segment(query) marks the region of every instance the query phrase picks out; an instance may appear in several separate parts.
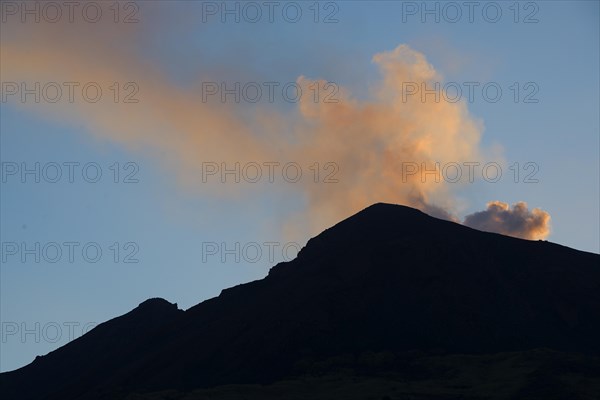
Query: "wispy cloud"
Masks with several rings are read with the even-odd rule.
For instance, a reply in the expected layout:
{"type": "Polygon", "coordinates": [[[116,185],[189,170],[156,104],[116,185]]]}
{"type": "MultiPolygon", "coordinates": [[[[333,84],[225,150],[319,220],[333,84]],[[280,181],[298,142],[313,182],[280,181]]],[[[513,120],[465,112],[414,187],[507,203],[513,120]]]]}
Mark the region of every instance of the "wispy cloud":
{"type": "MultiPolygon", "coordinates": [[[[134,81],[139,88],[139,103],[118,105],[107,92],[102,101],[92,104],[80,101],[52,104],[26,104],[51,118],[85,127],[91,134],[122,144],[132,150],[149,152],[171,170],[184,187],[193,189],[202,186],[204,194],[244,200],[242,194],[252,185],[233,185],[211,184],[208,191],[201,178],[205,162],[245,163],[278,161],[299,163],[304,169],[315,163],[335,162],[337,183],[315,184],[312,179],[305,179],[282,190],[297,191],[307,204],[307,209],[295,221],[302,220],[312,234],[375,202],[403,203],[447,219],[458,220],[453,214],[455,199],[452,193],[457,185],[421,179],[420,175],[402,176],[402,162],[443,163],[485,159],[480,144],[482,123],[470,115],[465,102],[434,101],[433,97],[406,96],[405,82],[430,84],[443,79],[423,54],[405,45],[375,55],[372,60],[380,70],[381,78],[365,101],[340,86],[335,102],[315,101],[313,96],[302,96],[295,109],[289,110],[254,105],[251,113],[236,104],[203,101],[200,88],[203,81],[212,79],[198,71],[198,80],[185,87],[175,84],[160,70],[148,64],[147,59],[135,50],[142,39],[130,25],[109,30],[86,26],[70,27],[67,31],[50,24],[39,24],[33,27],[6,26],[3,32],[1,53],[3,81],[32,82],[98,82],[102,87],[134,81]]],[[[325,82],[300,76],[296,81],[306,94],[315,83],[322,86],[325,82]]],[[[489,223],[487,229],[523,237],[520,230],[489,223]]]]}

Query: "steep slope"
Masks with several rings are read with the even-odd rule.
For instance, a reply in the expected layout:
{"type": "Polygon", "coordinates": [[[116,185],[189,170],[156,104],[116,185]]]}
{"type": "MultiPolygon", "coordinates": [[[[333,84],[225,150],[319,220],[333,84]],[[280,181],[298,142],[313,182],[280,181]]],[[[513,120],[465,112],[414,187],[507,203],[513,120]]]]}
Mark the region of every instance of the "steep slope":
{"type": "Polygon", "coordinates": [[[182,312],[160,299],[156,318],[139,318],[140,308],[99,326],[83,337],[17,371],[2,374],[2,393],[21,398],[116,398],[130,392],[156,391],[171,388],[189,389],[231,383],[269,382],[300,372],[306,360],[323,359],[337,355],[370,352],[402,353],[412,350],[480,354],[525,350],[541,347],[590,355],[600,355],[600,256],[545,242],[528,241],[474,230],[454,223],[433,218],[411,208],[386,204],[376,204],[345,220],[310,240],[295,260],[275,266],[265,279],[224,290],[221,295],[182,312]],[[130,330],[136,323],[143,335],[130,330]]]}
{"type": "Polygon", "coordinates": [[[1,374],[0,391],[2,398],[10,399],[45,398],[46,394],[53,394],[52,398],[75,398],[89,392],[91,388],[102,386],[116,377],[125,376],[129,373],[125,367],[133,365],[156,347],[161,337],[160,330],[183,316],[184,312],[164,299],[155,298],[147,300],[128,313],[99,325],[83,336],[44,356],[39,356],[30,364],[18,370],[1,374]]]}

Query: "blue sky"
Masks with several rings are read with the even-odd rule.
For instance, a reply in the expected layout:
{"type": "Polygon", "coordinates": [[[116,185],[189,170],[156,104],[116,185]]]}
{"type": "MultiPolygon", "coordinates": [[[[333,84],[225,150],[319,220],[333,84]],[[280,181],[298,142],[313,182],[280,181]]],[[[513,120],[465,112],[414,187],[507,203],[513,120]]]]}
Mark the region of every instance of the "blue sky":
{"type": "MultiPolygon", "coordinates": [[[[302,246],[320,224],[288,234],[285,221],[307,222],[313,206],[304,190],[288,182],[231,185],[223,190],[215,185],[201,185],[194,169],[194,151],[174,129],[155,141],[125,139],[100,132],[91,106],[90,113],[51,104],[24,104],[13,97],[1,103],[1,159],[4,173],[12,166],[34,168],[36,162],[50,174],[53,162],[63,165],[63,177],[55,183],[8,175],[1,182],[0,229],[3,255],[0,274],[2,337],[0,371],[15,369],[69,341],[68,325],[75,322],[74,336],[87,324],[96,324],[128,311],[149,297],[163,297],[185,309],[219,293],[223,288],[264,277],[272,265],[285,259],[282,249],[288,243],[288,256],[293,257],[296,242],[302,246]],[[73,263],[65,253],[53,264],[53,243],[77,242],[73,263]],[[206,254],[212,243],[232,249],[239,243],[240,263],[234,255],[206,254]],[[86,260],[80,249],[87,243],[103,251],[97,262],[86,260]],[[80,168],[90,162],[103,173],[95,184],[92,171],[83,178],[80,168]],[[77,162],[73,183],[66,178],[64,163],[77,162]],[[20,257],[39,242],[40,263],[31,254],[20,257]],[[265,243],[277,242],[272,258],[265,243]],[[17,254],[11,254],[11,243],[18,246],[17,254]],[[257,243],[263,254],[255,257],[257,243]]],[[[493,82],[503,89],[503,96],[496,104],[485,100],[478,90],[472,102],[465,102],[471,118],[482,123],[480,150],[501,149],[504,177],[494,184],[478,178],[475,183],[451,186],[455,215],[460,218],[485,208],[486,202],[496,200],[512,204],[522,200],[551,214],[551,233],[548,240],[585,251],[600,252],[599,213],[599,3],[594,1],[491,2],[504,13],[497,23],[488,22],[476,8],[473,23],[464,15],[456,24],[444,20],[443,10],[439,22],[404,13],[421,2],[350,1],[333,3],[320,2],[319,24],[314,22],[310,1],[294,3],[304,11],[299,23],[291,23],[276,12],[274,22],[219,21],[219,15],[205,15],[202,2],[139,3],[138,22],[125,27],[128,38],[106,44],[101,50],[124,51],[147,69],[159,71],[172,90],[187,90],[210,76],[216,81],[293,82],[300,76],[334,82],[360,100],[367,99],[382,76],[372,57],[405,44],[425,57],[446,82],[493,82]],[[523,183],[524,163],[535,162],[537,183],[523,183]],[[507,167],[517,162],[522,171],[517,184],[507,167]],[[537,88],[535,104],[522,101],[531,88],[537,88]],[[321,21],[331,11],[339,22],[326,24],[321,21]],[[521,91],[517,103],[510,88],[516,81],[521,91]],[[539,22],[523,23],[529,14],[539,22]],[[521,11],[515,23],[514,4],[521,11]]],[[[221,104],[241,115],[253,115],[265,111],[297,116],[297,105],[278,99],[272,104],[221,104]]],[[[111,23],[91,25],[81,22],[63,27],[82,34],[92,59],[111,23]]],[[[3,50],[12,30],[29,29],[39,35],[49,24],[18,21],[18,16],[8,15],[2,26],[3,50]]],[[[2,83],[25,80],[11,74],[25,62],[2,54],[2,83]]],[[[53,68],[40,65],[39,74],[30,64],[29,81],[52,81],[53,68]]],[[[372,190],[367,179],[351,189],[357,197],[372,190]]],[[[33,38],[18,38],[19,47],[40,51],[33,38]]],[[[212,141],[201,141],[202,152],[219,152],[212,141]]],[[[120,58],[107,63],[99,47],[99,68],[120,63],[120,58]]],[[[132,82],[147,71],[127,69],[132,82]]],[[[343,160],[339,160],[341,183],[330,192],[344,186],[343,160]]],[[[150,88],[140,85],[140,106],[150,88]]],[[[47,44],[51,51],[67,45],[58,41],[47,44]]],[[[148,112],[149,126],[159,125],[148,112]]],[[[323,220],[337,221],[341,212],[323,220]]],[[[310,175],[308,165],[303,164],[304,173],[310,175]]],[[[138,106],[118,103],[123,108],[138,106]]]]}

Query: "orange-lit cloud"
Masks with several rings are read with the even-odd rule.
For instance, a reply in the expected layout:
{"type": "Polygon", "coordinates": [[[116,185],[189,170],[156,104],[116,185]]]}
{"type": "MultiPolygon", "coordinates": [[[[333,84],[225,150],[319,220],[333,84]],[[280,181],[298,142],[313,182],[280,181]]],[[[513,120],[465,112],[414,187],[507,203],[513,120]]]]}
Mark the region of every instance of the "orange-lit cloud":
{"type": "Polygon", "coordinates": [[[530,240],[544,239],[550,234],[550,215],[545,211],[538,208],[534,208],[530,210],[525,202],[517,202],[512,208],[506,203],[498,201],[492,201],[487,204],[487,209],[483,211],[473,213],[465,217],[464,225],[480,230],[504,234],[530,240]]]}
{"type": "MultiPolygon", "coordinates": [[[[335,103],[325,102],[323,96],[316,102],[312,95],[303,95],[295,110],[282,111],[273,107],[254,106],[251,113],[238,105],[202,101],[200,87],[202,80],[215,80],[198,70],[197,81],[185,86],[173,83],[169,77],[136,52],[136,44],[142,39],[131,26],[118,26],[108,29],[97,26],[60,27],[56,25],[40,24],[33,26],[3,27],[1,58],[3,81],[32,82],[98,82],[105,89],[115,82],[123,83],[133,81],[139,86],[139,102],[134,104],[114,103],[108,92],[99,103],[26,104],[51,118],[85,127],[93,135],[122,144],[131,150],[149,152],[172,171],[183,187],[193,190],[201,188],[203,195],[224,196],[243,202],[244,193],[257,188],[254,184],[227,185],[203,183],[201,178],[205,162],[229,163],[297,162],[307,174],[309,166],[319,163],[319,168],[330,162],[335,166],[335,183],[323,183],[323,176],[332,171],[321,170],[320,183],[315,183],[311,175],[294,184],[284,182],[277,188],[298,192],[308,206],[304,213],[290,220],[286,228],[303,226],[303,235],[314,234],[347,216],[377,202],[402,203],[446,219],[457,220],[451,211],[457,206],[453,191],[461,182],[449,184],[421,178],[419,174],[403,176],[403,163],[486,161],[479,144],[483,124],[470,115],[465,102],[436,101],[433,97],[406,96],[406,82],[430,85],[443,79],[422,54],[405,45],[375,55],[372,60],[380,70],[381,80],[373,87],[366,100],[359,100],[344,87],[339,87],[335,103]]],[[[305,93],[311,93],[310,86],[322,81],[299,77],[296,81],[305,93]]]]}

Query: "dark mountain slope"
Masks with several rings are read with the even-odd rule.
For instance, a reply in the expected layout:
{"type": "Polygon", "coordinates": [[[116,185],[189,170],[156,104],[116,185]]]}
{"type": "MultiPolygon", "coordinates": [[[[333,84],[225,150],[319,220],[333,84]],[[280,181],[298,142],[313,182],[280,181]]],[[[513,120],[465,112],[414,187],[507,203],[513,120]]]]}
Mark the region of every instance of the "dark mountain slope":
{"type": "Polygon", "coordinates": [[[18,370],[1,374],[0,394],[2,398],[9,399],[46,398],[46,394],[53,394],[52,398],[75,398],[88,392],[90,388],[109,382],[116,377],[129,374],[125,367],[134,364],[157,345],[157,341],[162,335],[158,333],[165,325],[171,324],[185,313],[182,310],[178,310],[176,304],[172,304],[163,299],[156,298],[147,300],[128,313],[99,325],[83,336],[44,356],[39,356],[30,364],[18,370]]]}
{"type": "Polygon", "coordinates": [[[371,352],[403,353],[411,350],[479,354],[526,350],[540,347],[589,355],[600,355],[600,256],[545,242],[529,241],[474,230],[454,223],[433,218],[408,207],[384,204],[376,204],[345,220],[310,240],[295,260],[275,266],[265,279],[224,290],[221,295],[183,312],[163,301],[154,300],[145,314],[143,304],[130,313],[101,325],[79,339],[17,371],[3,374],[1,394],[26,398],[117,398],[122,394],[175,388],[188,389],[232,383],[270,382],[301,372],[307,360],[324,359],[338,355],[371,352]]]}

